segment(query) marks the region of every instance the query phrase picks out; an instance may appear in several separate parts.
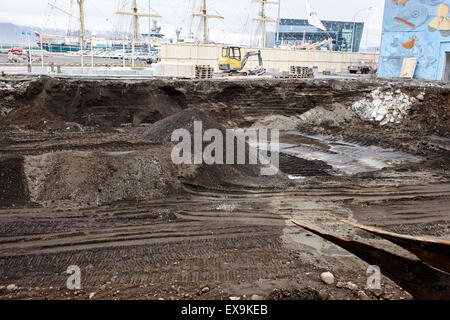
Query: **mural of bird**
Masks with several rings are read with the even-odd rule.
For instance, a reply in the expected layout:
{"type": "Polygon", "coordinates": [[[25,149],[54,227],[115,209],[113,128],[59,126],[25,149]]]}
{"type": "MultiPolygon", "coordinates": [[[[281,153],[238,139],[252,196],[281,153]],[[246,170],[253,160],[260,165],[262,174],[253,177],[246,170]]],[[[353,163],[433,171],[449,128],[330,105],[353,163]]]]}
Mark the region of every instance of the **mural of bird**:
{"type": "Polygon", "coordinates": [[[415,42],[419,40],[415,35],[414,37],[413,37],[408,41],[404,43],[402,43],[402,46],[406,49],[411,49],[415,46],[415,42]]]}

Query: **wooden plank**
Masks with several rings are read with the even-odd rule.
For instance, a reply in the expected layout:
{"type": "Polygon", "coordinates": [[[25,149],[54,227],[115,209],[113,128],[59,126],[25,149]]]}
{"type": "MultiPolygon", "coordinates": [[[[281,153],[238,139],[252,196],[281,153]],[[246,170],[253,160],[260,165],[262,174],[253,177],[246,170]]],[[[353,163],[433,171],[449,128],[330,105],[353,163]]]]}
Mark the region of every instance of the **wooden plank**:
{"type": "Polygon", "coordinates": [[[404,58],[400,75],[401,78],[413,78],[417,64],[418,59],[416,58],[404,58]]]}

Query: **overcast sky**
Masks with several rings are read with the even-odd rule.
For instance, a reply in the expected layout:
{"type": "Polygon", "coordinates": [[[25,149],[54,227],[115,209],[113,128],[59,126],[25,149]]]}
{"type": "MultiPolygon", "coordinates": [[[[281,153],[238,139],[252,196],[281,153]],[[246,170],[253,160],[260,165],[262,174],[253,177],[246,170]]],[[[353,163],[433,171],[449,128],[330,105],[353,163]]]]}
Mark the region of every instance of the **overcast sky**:
{"type": "MultiPolygon", "coordinates": [[[[356,13],[356,20],[365,22],[367,26],[363,39],[362,47],[379,45],[384,4],[384,0],[310,0],[322,20],[353,21],[356,13]],[[370,6],[374,7],[371,11],[363,10],[370,6]]],[[[258,15],[258,4],[248,0],[208,0],[209,14],[220,14],[226,18],[222,21],[211,21],[209,26],[212,40],[232,42],[243,42],[256,34],[256,23],[251,20],[258,15]]],[[[76,0],[0,0],[0,21],[13,23],[21,25],[31,25],[39,27],[45,24],[49,28],[56,28],[67,29],[69,16],[54,10],[49,16],[50,10],[47,2],[56,3],[59,7],[69,10],[71,1],[76,4],[76,0]]],[[[96,30],[125,31],[131,27],[130,19],[116,17],[114,13],[120,6],[129,11],[132,1],[114,0],[85,0],[86,22],[88,30],[96,30]]],[[[167,37],[175,38],[175,29],[183,26],[183,31],[187,32],[191,24],[190,8],[202,0],[151,0],[151,5],[154,10],[161,15],[160,24],[167,37]]],[[[281,18],[306,18],[305,0],[281,0],[281,18]]],[[[267,15],[276,18],[278,9],[276,5],[268,5],[267,15]]],[[[141,11],[148,11],[148,0],[138,0],[138,5],[141,11]]],[[[141,31],[146,32],[148,23],[142,19],[142,25],[141,31]]],[[[274,24],[269,24],[269,30],[275,28],[274,24]]]]}

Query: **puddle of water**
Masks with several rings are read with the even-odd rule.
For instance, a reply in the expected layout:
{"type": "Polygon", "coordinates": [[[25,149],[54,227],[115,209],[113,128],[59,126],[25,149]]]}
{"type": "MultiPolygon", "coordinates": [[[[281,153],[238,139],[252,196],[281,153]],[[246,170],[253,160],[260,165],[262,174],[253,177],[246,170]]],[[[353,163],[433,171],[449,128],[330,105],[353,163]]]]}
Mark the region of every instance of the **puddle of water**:
{"type": "MultiPolygon", "coordinates": [[[[417,163],[423,161],[420,157],[391,149],[386,149],[376,146],[363,146],[356,144],[338,140],[332,137],[323,135],[308,135],[295,131],[286,132],[290,139],[283,139],[284,132],[280,138],[280,151],[283,153],[308,160],[321,160],[334,168],[335,172],[329,172],[332,174],[352,174],[376,171],[386,167],[390,167],[405,162],[410,162],[417,163]],[[294,138],[298,135],[298,139],[294,138]]],[[[249,142],[254,147],[260,147],[257,143],[249,142]]],[[[295,176],[290,177],[295,179],[295,176]]]]}

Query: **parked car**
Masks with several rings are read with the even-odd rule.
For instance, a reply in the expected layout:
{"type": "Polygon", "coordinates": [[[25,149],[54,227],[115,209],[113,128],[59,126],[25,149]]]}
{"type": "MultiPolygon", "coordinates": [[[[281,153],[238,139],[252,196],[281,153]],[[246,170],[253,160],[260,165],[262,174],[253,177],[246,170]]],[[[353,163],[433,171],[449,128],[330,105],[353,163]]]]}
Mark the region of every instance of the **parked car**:
{"type": "Polygon", "coordinates": [[[378,71],[375,63],[373,62],[367,62],[361,61],[359,62],[351,62],[348,68],[350,74],[355,74],[359,73],[364,74],[375,73],[378,71]]]}
{"type": "Polygon", "coordinates": [[[111,58],[116,59],[122,58],[123,54],[123,51],[117,50],[115,50],[111,52],[111,58]]]}
{"type": "Polygon", "coordinates": [[[157,63],[158,63],[159,59],[157,56],[153,56],[155,57],[151,57],[147,59],[146,58],[146,63],[152,65],[150,64],[157,63]]]}
{"type": "Polygon", "coordinates": [[[23,54],[23,49],[21,48],[12,48],[8,50],[8,53],[21,54],[23,54]]]}

